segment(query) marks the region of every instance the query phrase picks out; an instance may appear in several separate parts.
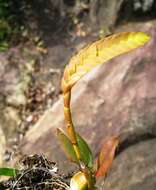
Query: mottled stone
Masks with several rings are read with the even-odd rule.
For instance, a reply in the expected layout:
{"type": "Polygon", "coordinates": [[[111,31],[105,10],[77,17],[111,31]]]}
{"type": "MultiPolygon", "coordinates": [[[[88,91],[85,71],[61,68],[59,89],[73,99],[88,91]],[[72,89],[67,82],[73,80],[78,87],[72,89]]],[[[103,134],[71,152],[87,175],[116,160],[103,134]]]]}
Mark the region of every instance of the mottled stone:
{"type": "Polygon", "coordinates": [[[139,143],[129,147],[118,155],[114,161],[112,167],[112,169],[108,174],[105,180],[101,179],[99,183],[99,190],[151,190],[155,190],[156,184],[155,175],[156,177],[156,153],[155,155],[156,149],[156,139],[151,140],[143,141],[139,143]]]}
{"type": "Polygon", "coordinates": [[[13,47],[15,48],[11,48],[6,52],[4,52],[0,54],[0,124],[2,128],[7,139],[12,137],[16,132],[18,126],[21,121],[21,108],[25,106],[27,102],[26,93],[28,89],[29,85],[31,81],[31,73],[33,72],[34,62],[35,64],[34,59],[32,55],[30,54],[33,52],[26,52],[27,48],[23,49],[19,47],[13,47]]]}
{"type": "Polygon", "coordinates": [[[1,125],[0,128],[0,168],[3,164],[3,161],[5,149],[6,143],[4,134],[1,128],[1,125]]]}
{"type": "Polygon", "coordinates": [[[0,57],[0,70],[1,68],[0,77],[0,83],[1,97],[3,94],[6,98],[6,103],[12,106],[13,106],[17,107],[22,105],[22,106],[26,104],[26,98],[25,93],[27,90],[31,80],[31,76],[30,76],[34,62],[32,60],[24,60],[24,58],[20,57],[18,57],[20,52],[13,52],[10,50],[7,55],[3,54],[0,57]],[[28,63],[26,63],[26,61],[30,62],[28,63]],[[29,66],[26,65],[28,64],[29,66]]]}

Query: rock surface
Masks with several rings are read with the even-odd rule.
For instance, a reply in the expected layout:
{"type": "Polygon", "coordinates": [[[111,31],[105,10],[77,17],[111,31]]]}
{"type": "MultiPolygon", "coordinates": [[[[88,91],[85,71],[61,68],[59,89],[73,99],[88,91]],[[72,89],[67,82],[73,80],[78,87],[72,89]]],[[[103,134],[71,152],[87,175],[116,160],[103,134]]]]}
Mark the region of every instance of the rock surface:
{"type": "Polygon", "coordinates": [[[20,107],[25,106],[27,101],[26,96],[26,92],[28,88],[28,86],[31,80],[31,76],[30,75],[33,69],[33,63],[34,65],[33,58],[29,55],[26,60],[24,56],[23,50],[22,50],[18,47],[10,49],[7,53],[1,53],[0,58],[0,124],[3,130],[6,137],[8,138],[12,136],[17,128],[17,127],[21,121],[20,116],[20,107]]]}
{"type": "Polygon", "coordinates": [[[115,25],[121,23],[119,22],[124,22],[128,20],[130,20],[129,21],[134,19],[134,15],[139,20],[140,18],[140,20],[144,17],[146,17],[146,15],[149,11],[151,13],[152,11],[155,12],[155,1],[153,0],[141,0],[143,1],[137,0],[96,0],[94,1],[90,1],[90,7],[89,12],[91,29],[92,28],[96,27],[94,26],[99,26],[100,29],[105,31],[108,28],[114,27],[115,25]]]}
{"type": "Polygon", "coordinates": [[[152,139],[154,140],[149,140],[142,142],[139,143],[128,148],[124,151],[119,154],[117,158],[114,160],[112,168],[113,168],[110,172],[105,181],[101,182],[101,188],[98,189],[100,190],[104,190],[102,189],[109,190],[149,190],[155,190],[156,184],[155,175],[156,177],[156,153],[155,155],[156,149],[156,139],[152,139]]]}
{"type": "Polygon", "coordinates": [[[6,143],[4,134],[0,126],[0,168],[3,164],[3,158],[5,150],[6,143]]]}
{"type": "MultiPolygon", "coordinates": [[[[152,40],[148,44],[141,48],[126,55],[117,58],[109,62],[108,64],[98,67],[87,75],[73,88],[72,95],[72,106],[73,120],[76,128],[80,133],[88,141],[96,157],[98,153],[103,141],[109,136],[113,134],[120,134],[121,138],[121,144],[124,148],[131,144],[138,142],[144,139],[152,138],[156,136],[156,130],[155,126],[156,122],[155,116],[156,112],[156,63],[155,65],[156,60],[155,53],[156,49],[155,45],[156,39],[156,29],[147,24],[146,29],[152,36],[152,40]]],[[[71,169],[70,164],[65,159],[63,152],[59,149],[59,145],[56,136],[56,128],[64,128],[64,121],[62,100],[60,97],[60,100],[54,104],[54,106],[46,112],[36,125],[28,132],[21,146],[23,153],[31,154],[38,153],[44,153],[51,159],[59,163],[61,169],[68,171],[71,169]]]]}

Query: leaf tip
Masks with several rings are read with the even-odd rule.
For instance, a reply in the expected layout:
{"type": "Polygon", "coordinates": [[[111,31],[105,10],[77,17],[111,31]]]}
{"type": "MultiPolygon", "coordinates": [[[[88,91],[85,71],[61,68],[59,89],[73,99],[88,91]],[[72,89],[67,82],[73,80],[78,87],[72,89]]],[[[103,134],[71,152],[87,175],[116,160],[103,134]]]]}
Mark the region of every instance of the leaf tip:
{"type": "Polygon", "coordinates": [[[151,36],[149,34],[142,32],[138,32],[136,36],[135,35],[136,41],[141,42],[142,42],[142,44],[146,43],[147,42],[151,39],[151,36]]]}

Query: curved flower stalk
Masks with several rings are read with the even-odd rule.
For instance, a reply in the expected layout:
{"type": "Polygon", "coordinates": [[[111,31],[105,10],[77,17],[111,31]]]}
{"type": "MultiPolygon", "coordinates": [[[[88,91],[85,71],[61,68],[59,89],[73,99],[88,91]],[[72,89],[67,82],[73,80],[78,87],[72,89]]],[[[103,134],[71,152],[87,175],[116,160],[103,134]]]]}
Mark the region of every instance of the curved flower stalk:
{"type": "MultiPolygon", "coordinates": [[[[69,63],[65,68],[63,76],[61,85],[63,93],[64,103],[64,112],[67,129],[68,138],[63,132],[58,129],[58,135],[66,152],[68,156],[73,161],[80,165],[79,166],[81,171],[81,175],[86,177],[82,179],[87,179],[87,189],[93,189],[95,184],[95,176],[97,177],[101,176],[105,174],[109,168],[113,159],[116,147],[119,141],[118,137],[112,137],[110,144],[107,142],[108,145],[112,144],[111,145],[110,151],[106,151],[102,150],[99,156],[98,162],[98,166],[97,171],[93,171],[92,156],[91,152],[87,144],[81,136],[76,133],[75,128],[73,124],[70,107],[71,93],[72,88],[83,76],[94,68],[98,65],[105,63],[109,60],[119,55],[123,54],[139,47],[145,44],[150,38],[148,35],[142,32],[124,32],[126,33],[121,33],[113,35],[103,39],[101,39],[87,46],[81,50],[76,55],[72,57],[69,63]],[[84,154],[86,154],[87,159],[86,160],[84,154]],[[89,167],[89,162],[91,163],[89,167]]],[[[75,188],[78,190],[82,190],[82,188],[75,188]]],[[[105,148],[108,149],[108,146],[104,145],[105,148]]]]}

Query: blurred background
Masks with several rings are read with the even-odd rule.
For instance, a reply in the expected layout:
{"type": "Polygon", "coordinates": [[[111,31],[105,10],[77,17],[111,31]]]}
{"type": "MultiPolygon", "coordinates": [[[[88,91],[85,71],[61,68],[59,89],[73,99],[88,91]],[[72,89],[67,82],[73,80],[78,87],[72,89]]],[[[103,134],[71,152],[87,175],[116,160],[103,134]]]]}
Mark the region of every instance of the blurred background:
{"type": "Polygon", "coordinates": [[[0,166],[14,166],[16,162],[25,154],[44,153],[50,158],[58,162],[62,170],[69,171],[73,170],[73,166],[64,163],[65,156],[58,147],[57,140],[55,136],[55,128],[64,126],[64,122],[62,110],[60,83],[64,67],[68,62],[71,56],[85,45],[100,38],[122,31],[141,31],[146,32],[152,36],[152,40],[144,47],[134,52],[111,61],[109,65],[103,66],[92,74],[82,80],[78,86],[73,90],[73,112],[74,122],[80,132],[88,141],[91,146],[95,156],[96,156],[104,140],[108,137],[115,134],[120,134],[122,140],[118,150],[117,157],[105,183],[101,180],[99,184],[99,188],[107,190],[145,190],[147,189],[154,190],[156,186],[156,182],[155,178],[156,174],[156,116],[156,58],[155,54],[156,50],[156,0],[19,0],[0,0],[0,166]]]}

